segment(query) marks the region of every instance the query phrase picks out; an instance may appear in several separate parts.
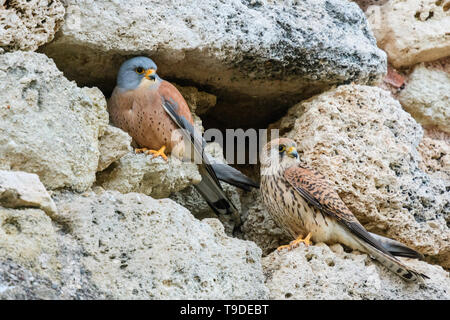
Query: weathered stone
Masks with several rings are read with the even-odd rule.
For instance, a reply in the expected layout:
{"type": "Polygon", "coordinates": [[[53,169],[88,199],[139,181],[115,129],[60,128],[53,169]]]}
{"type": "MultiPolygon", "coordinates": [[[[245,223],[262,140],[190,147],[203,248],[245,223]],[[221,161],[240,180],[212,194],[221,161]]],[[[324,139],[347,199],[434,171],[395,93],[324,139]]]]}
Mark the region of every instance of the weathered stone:
{"type": "MultiPolygon", "coordinates": [[[[54,281],[35,272],[33,272],[9,259],[4,260],[0,258],[0,300],[46,300],[73,299],[77,300],[82,299],[106,299],[108,296],[101,292],[86,280],[86,275],[82,273],[82,269],[76,270],[72,273],[67,275],[62,282],[54,281]]],[[[70,256],[71,260],[76,257],[70,256]]]]}
{"type": "Polygon", "coordinates": [[[57,238],[56,231],[52,224],[51,220],[42,210],[36,209],[25,209],[19,210],[0,207],[0,260],[10,259],[15,262],[20,264],[31,271],[35,272],[55,281],[58,279],[58,265],[59,243],[57,238]]]}
{"type": "Polygon", "coordinates": [[[128,57],[138,55],[150,56],[158,64],[158,73],[164,78],[177,82],[207,86],[209,92],[217,96],[218,104],[209,116],[237,127],[259,123],[267,123],[301,98],[321,91],[335,84],[353,81],[361,83],[373,82],[386,72],[386,56],[376,45],[364,15],[357,5],[346,0],[270,1],[250,1],[232,0],[225,3],[208,0],[196,1],[195,6],[188,2],[176,0],[147,3],[138,0],[126,1],[104,0],[100,1],[66,0],[66,21],[54,41],[42,48],[44,52],[53,59],[69,78],[81,85],[98,86],[107,96],[112,91],[119,66],[128,57]],[[147,27],[150,20],[153,27],[147,27]]]}
{"type": "MultiPolygon", "coordinates": [[[[419,164],[420,168],[432,176],[446,181],[450,181],[450,135],[435,129],[426,130],[423,138],[418,147],[418,151],[422,158],[419,164]]],[[[448,214],[446,218],[450,221],[450,214],[448,214]]]]}
{"type": "Polygon", "coordinates": [[[0,50],[12,51],[13,50],[19,50],[34,51],[40,46],[52,40],[55,34],[63,23],[65,10],[60,0],[47,1],[49,0],[11,0],[9,1],[0,1],[0,50]]]}
{"type": "Polygon", "coordinates": [[[103,134],[99,139],[99,152],[100,154],[97,171],[102,171],[108,167],[112,163],[119,159],[131,151],[131,146],[130,146],[132,139],[128,134],[119,128],[108,125],[105,130],[103,134]]]}
{"type": "Polygon", "coordinates": [[[420,62],[431,61],[448,56],[450,51],[450,38],[448,31],[450,24],[450,16],[448,12],[450,5],[447,1],[425,0],[391,0],[380,6],[372,6],[367,9],[366,13],[372,30],[377,40],[378,46],[387,52],[389,62],[390,62],[397,68],[409,66],[416,64],[420,62]]]}
{"type": "Polygon", "coordinates": [[[399,100],[405,110],[409,112],[414,117],[417,122],[421,123],[425,127],[429,126],[436,127],[443,131],[450,133],[450,74],[442,70],[432,68],[428,68],[423,64],[419,64],[414,68],[413,72],[409,75],[408,82],[405,89],[399,94],[399,100]]]}
{"type": "Polygon", "coordinates": [[[136,192],[145,194],[157,198],[161,198],[168,197],[171,193],[179,191],[192,184],[198,183],[202,180],[197,168],[197,165],[189,162],[183,162],[174,157],[169,157],[168,162],[159,157],[154,159],[152,155],[147,155],[143,153],[137,154],[133,151],[127,154],[111,165],[105,170],[97,174],[97,178],[96,185],[103,187],[105,189],[116,190],[122,193],[136,192]]]}
{"type": "Polygon", "coordinates": [[[407,265],[430,277],[424,281],[424,284],[414,284],[406,282],[375,261],[371,259],[365,254],[359,254],[358,252],[346,253],[340,245],[333,246],[333,250],[323,243],[307,247],[303,245],[291,251],[274,252],[263,259],[264,272],[266,276],[266,284],[270,291],[270,299],[309,299],[364,300],[368,299],[385,300],[413,300],[417,299],[424,300],[448,300],[450,296],[450,282],[449,273],[439,266],[431,265],[421,261],[401,259],[407,265]]]}
{"type": "Polygon", "coordinates": [[[38,176],[35,174],[31,174],[23,172],[0,170],[0,206],[11,208],[19,208],[28,207],[41,209],[51,216],[56,213],[57,209],[53,201],[45,188],[40,181],[38,176]]]}
{"type": "Polygon", "coordinates": [[[287,119],[279,122],[285,124],[284,130],[288,136],[297,142],[301,159],[321,172],[330,180],[343,200],[360,221],[368,230],[400,241],[416,249],[426,255],[429,260],[440,264],[445,267],[450,267],[450,233],[446,220],[449,216],[450,197],[448,192],[450,181],[429,175],[420,168],[421,158],[417,150],[423,134],[421,127],[413,119],[388,92],[375,87],[352,85],[345,85],[317,96],[293,107],[287,115],[287,119]],[[295,121],[290,120],[291,115],[296,115],[295,121]],[[293,126],[292,131],[288,130],[289,124],[293,126]]]}
{"type": "Polygon", "coordinates": [[[101,290],[109,293],[114,298],[131,299],[267,299],[267,290],[263,283],[262,267],[260,263],[261,251],[254,243],[231,238],[225,235],[219,220],[211,219],[201,222],[194,218],[187,210],[168,199],[156,200],[141,194],[132,193],[124,195],[117,192],[106,192],[99,195],[87,193],[83,196],[65,193],[54,196],[59,210],[58,221],[64,225],[85,250],[83,264],[92,276],[93,283],[101,290]]]}
{"type": "Polygon", "coordinates": [[[105,98],[97,88],[78,88],[74,82],[69,82],[56,67],[51,59],[42,54],[22,52],[0,54],[0,169],[36,173],[47,189],[70,188],[80,191],[86,190],[94,182],[99,159],[98,140],[108,123],[105,98]]]}

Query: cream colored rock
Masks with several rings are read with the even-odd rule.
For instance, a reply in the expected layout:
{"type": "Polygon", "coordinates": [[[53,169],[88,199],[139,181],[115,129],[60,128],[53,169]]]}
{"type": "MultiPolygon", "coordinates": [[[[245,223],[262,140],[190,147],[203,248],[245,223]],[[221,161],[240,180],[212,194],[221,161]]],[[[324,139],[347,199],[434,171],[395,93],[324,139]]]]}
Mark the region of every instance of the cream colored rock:
{"type": "Polygon", "coordinates": [[[69,82],[56,67],[52,60],[42,54],[22,52],[0,54],[0,169],[36,173],[47,189],[72,188],[80,192],[87,189],[94,183],[99,160],[98,137],[102,135],[108,123],[105,98],[97,88],[78,88],[74,82],[69,82]]]}
{"type": "Polygon", "coordinates": [[[417,150],[423,134],[421,127],[414,120],[387,91],[374,87],[354,85],[345,85],[312,98],[295,106],[289,114],[303,114],[294,123],[293,129],[286,135],[298,143],[299,154],[301,159],[324,174],[334,186],[343,200],[360,221],[368,230],[400,241],[425,254],[430,261],[437,262],[445,267],[450,267],[450,232],[446,221],[449,217],[448,209],[450,201],[448,190],[450,184],[449,180],[434,177],[423,171],[420,167],[421,158],[417,150]]]}
{"type": "Polygon", "coordinates": [[[423,139],[419,145],[418,150],[421,156],[422,160],[420,164],[421,169],[433,176],[446,180],[450,180],[450,134],[446,134],[438,130],[426,130],[423,139]]]}
{"type": "Polygon", "coordinates": [[[110,191],[97,195],[88,192],[83,196],[66,193],[56,195],[55,200],[59,209],[58,221],[64,224],[86,251],[82,259],[84,267],[90,272],[92,281],[100,290],[107,292],[116,299],[267,299],[267,289],[264,285],[261,262],[261,251],[254,243],[231,238],[225,235],[220,222],[214,219],[201,222],[194,218],[187,210],[168,199],[156,200],[142,194],[130,193],[125,195],[110,191]]]}
{"type": "Polygon", "coordinates": [[[409,76],[408,82],[405,89],[401,91],[398,97],[400,102],[405,110],[409,112],[423,126],[430,126],[438,128],[443,131],[450,133],[450,74],[442,70],[425,67],[425,64],[420,64],[415,67],[413,71],[409,76]]]}
{"type": "Polygon", "coordinates": [[[81,85],[97,86],[108,95],[113,90],[119,65],[129,56],[146,55],[153,59],[158,66],[158,73],[162,78],[170,80],[184,80],[192,84],[207,87],[209,92],[219,97],[214,114],[219,114],[218,120],[227,123],[232,123],[234,127],[253,127],[257,123],[266,123],[302,98],[326,89],[333,85],[346,82],[371,83],[382,77],[386,70],[386,55],[378,47],[364,15],[355,3],[344,0],[295,0],[253,1],[231,0],[224,2],[212,0],[197,0],[194,5],[187,1],[174,0],[146,2],[139,0],[99,0],[95,1],[65,0],[66,14],[65,22],[54,41],[45,46],[42,51],[54,60],[69,78],[81,85]]]}
{"type": "Polygon", "coordinates": [[[57,210],[56,206],[45,188],[36,174],[30,174],[25,172],[15,171],[8,171],[0,170],[0,206],[11,208],[21,208],[25,207],[30,208],[38,208],[44,211],[50,216],[55,214],[57,210]]]}
{"type": "Polygon", "coordinates": [[[116,190],[122,193],[136,192],[145,194],[157,198],[163,198],[168,197],[171,193],[179,191],[192,184],[201,182],[201,177],[195,164],[187,162],[182,162],[174,157],[170,157],[167,162],[160,157],[152,159],[152,155],[140,154],[131,151],[113,164],[107,169],[97,174],[97,178],[96,185],[103,187],[105,189],[116,190]]]}
{"type": "Polygon", "coordinates": [[[53,226],[51,220],[44,211],[37,209],[23,209],[19,210],[0,207],[0,260],[10,259],[35,272],[56,281],[58,278],[58,273],[59,266],[57,258],[60,252],[59,242],[57,236],[56,230],[53,226]]]}
{"type": "Polygon", "coordinates": [[[46,0],[13,0],[9,1],[1,1],[0,8],[0,48],[7,51],[20,50],[34,51],[40,46],[52,40],[62,24],[64,20],[65,9],[61,1],[57,0],[50,1],[46,0]]]}
{"type": "Polygon", "coordinates": [[[108,125],[105,130],[103,134],[99,139],[99,152],[100,154],[97,171],[102,171],[108,167],[112,163],[119,159],[131,151],[131,146],[130,146],[132,139],[127,133],[120,129],[114,126],[108,125]]]}
{"type": "Polygon", "coordinates": [[[366,11],[367,16],[372,30],[377,40],[378,46],[387,52],[389,62],[390,62],[397,68],[410,66],[420,62],[431,61],[450,55],[450,38],[448,31],[450,28],[450,15],[449,13],[450,5],[448,1],[440,0],[391,0],[380,6],[370,6],[366,11]]]}
{"type": "Polygon", "coordinates": [[[439,266],[431,265],[421,261],[401,259],[407,264],[422,273],[426,274],[431,278],[425,280],[423,285],[407,283],[374,260],[370,259],[366,254],[361,254],[357,252],[347,253],[343,251],[341,246],[335,245],[332,249],[323,243],[307,247],[303,245],[291,251],[274,252],[263,259],[264,274],[266,275],[266,284],[270,291],[270,299],[289,299],[293,300],[304,299],[360,300],[417,300],[439,299],[446,300],[450,299],[450,282],[449,273],[439,266]]]}

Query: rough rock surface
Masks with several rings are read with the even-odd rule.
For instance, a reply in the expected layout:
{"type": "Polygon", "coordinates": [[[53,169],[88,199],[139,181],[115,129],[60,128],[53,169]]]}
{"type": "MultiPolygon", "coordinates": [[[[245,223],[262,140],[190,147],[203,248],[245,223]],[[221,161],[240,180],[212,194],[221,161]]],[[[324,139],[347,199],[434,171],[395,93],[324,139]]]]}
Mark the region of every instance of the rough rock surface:
{"type": "Polygon", "coordinates": [[[436,127],[441,130],[450,133],[450,74],[442,70],[432,68],[428,68],[423,64],[419,64],[414,68],[413,72],[409,75],[406,87],[399,95],[399,100],[405,110],[409,112],[416,120],[424,126],[429,126],[436,127]]]}
{"type": "Polygon", "coordinates": [[[108,122],[105,98],[97,88],[78,88],[74,82],[69,82],[56,67],[51,59],[42,54],[22,52],[0,54],[0,169],[36,173],[47,189],[70,188],[81,191],[90,187],[94,181],[99,159],[98,140],[108,122]]]}
{"type": "Polygon", "coordinates": [[[54,60],[70,79],[76,80],[79,85],[98,86],[107,95],[112,91],[119,66],[127,57],[140,54],[150,56],[158,65],[158,72],[163,78],[184,80],[189,84],[206,85],[210,92],[218,96],[218,104],[212,116],[220,114],[218,120],[232,122],[235,127],[262,122],[267,123],[275,113],[279,113],[304,97],[325,89],[334,84],[354,81],[362,83],[371,82],[381,77],[386,71],[386,55],[377,47],[364,15],[356,4],[345,0],[329,0],[287,1],[283,0],[267,1],[262,0],[252,1],[233,0],[225,2],[206,0],[197,1],[195,6],[180,0],[146,3],[136,0],[121,2],[110,0],[95,1],[67,0],[66,4],[66,21],[54,41],[43,48],[44,52],[54,60]],[[243,116],[235,118],[237,112],[243,116]],[[153,27],[147,27],[150,20],[153,27]]]}
{"type": "Polygon", "coordinates": [[[58,276],[57,256],[59,255],[59,244],[55,230],[49,217],[42,210],[36,209],[22,209],[20,210],[0,207],[0,256],[1,260],[10,259],[15,262],[34,272],[41,274],[50,279],[56,280],[58,276]]]}
{"type": "Polygon", "coordinates": [[[147,155],[143,153],[137,154],[133,151],[130,152],[111,165],[105,170],[97,174],[97,178],[96,185],[103,187],[105,189],[116,190],[122,193],[136,192],[141,193],[157,198],[163,198],[168,197],[171,193],[179,191],[192,184],[198,183],[202,180],[196,164],[181,161],[174,157],[170,157],[167,162],[160,157],[152,159],[152,155],[147,155]]]}
{"type": "Polygon", "coordinates": [[[45,188],[36,174],[31,174],[24,172],[17,172],[0,170],[0,206],[11,208],[37,208],[41,209],[51,216],[56,213],[57,209],[56,206],[45,188]]]}
{"type": "Polygon", "coordinates": [[[132,139],[127,133],[120,129],[114,126],[108,125],[105,130],[103,134],[99,139],[99,152],[100,154],[97,171],[102,171],[108,167],[112,163],[119,159],[131,151],[131,143],[132,139]]]}
{"type": "Polygon", "coordinates": [[[345,300],[354,299],[359,300],[364,299],[387,299],[391,300],[418,299],[448,300],[450,296],[450,281],[449,274],[442,267],[431,265],[421,261],[413,260],[403,261],[420,272],[427,274],[431,278],[425,280],[424,284],[407,283],[374,260],[370,259],[367,255],[356,252],[346,253],[340,245],[329,247],[323,243],[307,247],[303,245],[291,251],[275,252],[263,259],[264,272],[266,276],[266,284],[270,291],[270,299],[328,299],[345,300]]]}
{"type": "Polygon", "coordinates": [[[267,290],[263,284],[264,280],[260,263],[261,251],[254,243],[227,237],[219,221],[215,219],[201,222],[194,218],[187,210],[168,199],[156,200],[141,194],[132,193],[124,195],[117,192],[105,192],[99,195],[89,193],[79,196],[68,193],[60,194],[54,197],[59,209],[58,221],[64,225],[85,250],[83,264],[90,274],[92,282],[100,289],[109,293],[115,298],[130,299],[258,299],[267,298],[267,290]]]}
{"type": "Polygon", "coordinates": [[[450,181],[433,177],[420,169],[421,158],[417,150],[423,134],[421,127],[414,120],[387,91],[374,87],[354,85],[345,85],[310,99],[293,107],[288,116],[279,123],[285,132],[294,127],[287,135],[297,141],[301,159],[327,176],[343,200],[366,228],[370,231],[396,239],[418,250],[428,256],[429,260],[440,264],[445,267],[450,267],[450,233],[446,220],[449,216],[450,197],[449,193],[450,181]],[[291,115],[298,115],[293,123],[291,115]]]}
{"type": "Polygon", "coordinates": [[[0,2],[0,48],[7,51],[18,50],[34,51],[40,46],[52,40],[63,22],[65,10],[60,0],[47,1],[49,0],[17,0],[3,1],[0,2]]]}
{"type": "MultiPolygon", "coordinates": [[[[432,130],[425,130],[425,133],[423,139],[419,145],[418,150],[421,156],[422,160],[420,164],[421,169],[433,176],[435,176],[441,179],[449,181],[450,179],[450,134],[446,134],[436,129],[432,130]]],[[[450,220],[450,213],[446,219],[450,220]]]]}
{"type": "Polygon", "coordinates": [[[70,299],[72,300],[87,299],[91,300],[96,299],[106,299],[108,296],[101,292],[94,286],[87,281],[85,275],[75,274],[66,273],[66,277],[63,282],[54,281],[35,272],[33,272],[19,264],[16,263],[9,259],[4,260],[0,259],[0,300],[49,300],[70,299]]]}
{"type": "Polygon", "coordinates": [[[377,40],[377,45],[388,53],[388,60],[397,68],[410,66],[420,62],[431,61],[448,56],[450,52],[450,36],[448,33],[448,27],[450,24],[450,17],[449,13],[450,5],[449,1],[423,0],[391,0],[380,6],[372,6],[367,9],[366,13],[372,30],[377,40]]]}

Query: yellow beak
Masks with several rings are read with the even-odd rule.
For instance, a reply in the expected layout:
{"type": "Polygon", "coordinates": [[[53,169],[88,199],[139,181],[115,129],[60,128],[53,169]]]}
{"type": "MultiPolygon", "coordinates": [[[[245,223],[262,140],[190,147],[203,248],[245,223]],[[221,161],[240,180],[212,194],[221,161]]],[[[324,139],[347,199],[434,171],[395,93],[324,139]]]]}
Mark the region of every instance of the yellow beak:
{"type": "Polygon", "coordinates": [[[152,75],[156,72],[155,71],[154,69],[149,69],[145,71],[144,77],[148,79],[149,81],[150,79],[150,75],[152,75]]]}
{"type": "Polygon", "coordinates": [[[293,147],[291,147],[287,150],[287,154],[289,157],[296,158],[298,157],[298,153],[295,147],[291,146],[293,147]]]}

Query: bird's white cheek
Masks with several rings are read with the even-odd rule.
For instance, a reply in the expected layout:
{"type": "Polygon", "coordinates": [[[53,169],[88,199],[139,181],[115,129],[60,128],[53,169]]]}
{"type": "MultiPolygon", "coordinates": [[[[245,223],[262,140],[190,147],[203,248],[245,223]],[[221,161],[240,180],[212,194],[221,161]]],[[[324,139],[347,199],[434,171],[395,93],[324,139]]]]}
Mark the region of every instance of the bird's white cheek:
{"type": "Polygon", "coordinates": [[[149,88],[147,87],[151,86],[155,84],[155,81],[150,80],[146,78],[142,78],[141,82],[139,86],[139,88],[149,88]]]}

